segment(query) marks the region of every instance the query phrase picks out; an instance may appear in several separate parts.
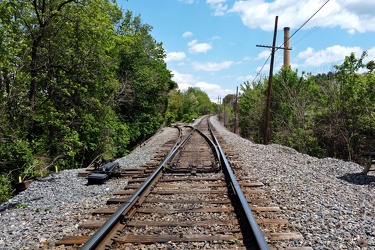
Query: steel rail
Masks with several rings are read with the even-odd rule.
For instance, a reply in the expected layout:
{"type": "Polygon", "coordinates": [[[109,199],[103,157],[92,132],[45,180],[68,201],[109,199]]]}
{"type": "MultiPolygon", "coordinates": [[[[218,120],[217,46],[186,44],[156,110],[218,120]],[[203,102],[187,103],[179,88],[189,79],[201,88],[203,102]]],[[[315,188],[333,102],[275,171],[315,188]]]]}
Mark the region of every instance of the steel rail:
{"type": "Polygon", "coordinates": [[[181,127],[177,126],[173,126],[178,129],[179,133],[178,138],[168,154],[167,155],[168,157],[177,146],[178,148],[179,142],[182,138],[182,131],[181,127]]]}
{"type": "MultiPolygon", "coordinates": [[[[218,169],[220,169],[220,153],[217,148],[215,142],[210,139],[212,138],[210,138],[200,130],[196,128],[203,121],[200,121],[197,125],[193,126],[189,125],[185,125],[184,127],[187,127],[192,129],[193,131],[188,135],[191,136],[192,136],[193,132],[196,131],[204,138],[209,145],[213,152],[215,159],[216,160],[218,165],[218,169]]],[[[179,147],[182,148],[183,146],[179,147]]]]}
{"type": "Polygon", "coordinates": [[[212,129],[211,128],[211,124],[208,118],[208,123],[209,129],[218,149],[220,153],[222,165],[222,169],[226,171],[230,180],[232,186],[246,216],[248,224],[252,230],[252,233],[256,241],[257,245],[257,249],[264,250],[269,250],[269,247],[263,234],[260,229],[256,220],[252,213],[249,205],[246,198],[243,193],[239,184],[237,181],[223,150],[222,149],[212,129]]]}
{"type": "Polygon", "coordinates": [[[128,209],[148,187],[164,167],[164,166],[177,151],[191,136],[194,130],[177,146],[177,142],[174,147],[171,151],[163,161],[157,168],[147,179],[135,192],[127,201],[123,203],[115,213],[96,231],[80,249],[83,250],[94,250],[98,246],[99,246],[105,237],[116,225],[120,221],[123,216],[122,214],[128,209]]]}
{"type": "Polygon", "coordinates": [[[219,164],[220,166],[220,153],[217,147],[215,142],[213,141],[206,135],[201,131],[198,129],[195,130],[202,135],[201,136],[205,138],[205,139],[212,149],[214,151],[215,157],[219,164]]]}

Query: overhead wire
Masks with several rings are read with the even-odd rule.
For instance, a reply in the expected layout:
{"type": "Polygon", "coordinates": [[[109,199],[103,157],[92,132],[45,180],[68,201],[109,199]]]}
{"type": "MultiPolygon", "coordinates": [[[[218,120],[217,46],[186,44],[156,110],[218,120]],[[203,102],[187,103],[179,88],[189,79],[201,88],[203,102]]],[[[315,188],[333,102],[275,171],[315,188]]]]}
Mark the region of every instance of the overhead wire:
{"type": "MultiPolygon", "coordinates": [[[[288,40],[289,40],[299,32],[314,16],[331,0],[327,0],[324,4],[317,9],[296,31],[295,30],[289,38],[288,40]]],[[[271,53],[270,55],[265,62],[262,67],[258,72],[256,76],[254,77],[253,81],[254,83],[258,76],[260,76],[261,72],[270,58],[271,57],[271,53]]],[[[280,46],[277,47],[275,51],[276,51],[285,44],[285,40],[280,46]]],[[[340,6],[345,2],[348,0],[343,0],[343,2],[341,2],[340,6]]],[[[291,21],[293,21],[297,15],[297,13],[292,19],[291,21]]],[[[332,14],[333,13],[333,9],[331,12],[326,18],[332,14]]],[[[306,35],[304,37],[299,40],[298,41],[302,40],[306,35]]],[[[312,32],[315,30],[311,31],[312,32]]]]}
{"type": "Polygon", "coordinates": [[[290,39],[300,30],[316,15],[330,0],[328,0],[315,12],[314,13],[314,14],[305,21],[295,32],[291,35],[289,39],[290,39]]]}
{"type": "MultiPolygon", "coordinates": [[[[271,56],[271,53],[268,58],[266,60],[261,68],[257,73],[255,77],[254,77],[252,82],[256,82],[255,81],[261,74],[261,72],[264,68],[266,64],[269,60],[271,56]]],[[[263,35],[260,40],[270,40],[271,37],[272,39],[272,34],[268,33],[266,34],[268,35],[263,35]],[[266,37],[268,39],[263,39],[266,37]]],[[[290,22],[292,22],[298,14],[299,13],[296,13],[290,22]]],[[[300,7],[302,2],[304,6],[306,3],[307,2],[303,3],[303,1],[299,1],[300,5],[300,7]]],[[[259,67],[260,63],[258,63],[257,68],[259,67]]]]}
{"type": "MultiPolygon", "coordinates": [[[[330,0],[327,0],[323,5],[318,8],[318,10],[317,10],[302,24],[297,30],[293,32],[291,36],[290,36],[288,40],[289,40],[298,32],[315,16],[330,0]]],[[[282,47],[285,43],[285,41],[279,46],[277,47],[282,47]]],[[[275,49],[278,50],[278,48],[275,49]]]]}
{"type": "MultiPolygon", "coordinates": [[[[304,8],[304,7],[307,3],[309,0],[305,0],[307,1],[299,1],[297,2],[301,5],[298,6],[298,10],[299,8],[300,10],[304,8]],[[301,4],[302,3],[304,4],[301,4]]],[[[298,11],[296,11],[296,13],[292,19],[288,22],[289,24],[290,27],[291,25],[291,24],[293,21],[297,16],[300,12],[298,11]]]]}
{"type": "Polygon", "coordinates": [[[256,80],[257,78],[257,77],[261,75],[261,72],[270,58],[271,58],[271,53],[268,58],[266,60],[261,68],[258,72],[257,74],[252,81],[253,84],[256,80]]]}
{"type": "MultiPolygon", "coordinates": [[[[298,43],[304,39],[312,33],[319,29],[324,25],[321,24],[325,23],[335,10],[336,9],[332,9],[330,13],[327,16],[320,20],[320,22],[305,34],[300,39],[295,42],[294,41],[294,45],[298,43]]],[[[340,3],[339,1],[338,4],[340,6],[341,6],[348,0],[344,0],[340,3]]],[[[348,6],[347,4],[344,8],[348,6]]]]}
{"type": "MultiPolygon", "coordinates": [[[[317,14],[330,0],[327,0],[315,13],[300,26],[289,38],[289,40],[300,30],[317,14]]],[[[271,53],[270,55],[265,62],[262,67],[258,72],[256,76],[254,78],[252,82],[256,82],[255,81],[260,74],[263,69],[270,58],[271,57],[271,53]]],[[[283,42],[282,45],[281,45],[277,47],[282,47],[283,46],[285,42],[283,42]]],[[[278,48],[276,48],[275,52],[276,50],[277,52],[278,48]]]]}
{"type": "MultiPolygon", "coordinates": [[[[346,9],[350,3],[350,1],[348,2],[347,0],[344,0],[340,1],[335,1],[337,2],[337,6],[334,8],[332,8],[330,12],[322,18],[320,19],[316,19],[317,22],[316,23],[313,28],[304,33],[302,37],[295,41],[293,41],[293,46],[297,46],[295,45],[297,44],[313,33],[320,29],[328,22],[334,17],[333,14],[336,10],[336,12],[341,9],[346,9]]],[[[322,71],[322,69],[321,67],[325,68],[325,65],[327,64],[328,66],[328,68],[333,68],[334,63],[331,62],[331,63],[323,63],[319,68],[321,69],[320,71],[322,71]]],[[[318,68],[315,68],[316,73],[318,69],[318,68]]],[[[326,70],[323,70],[323,71],[324,72],[326,70]]]]}

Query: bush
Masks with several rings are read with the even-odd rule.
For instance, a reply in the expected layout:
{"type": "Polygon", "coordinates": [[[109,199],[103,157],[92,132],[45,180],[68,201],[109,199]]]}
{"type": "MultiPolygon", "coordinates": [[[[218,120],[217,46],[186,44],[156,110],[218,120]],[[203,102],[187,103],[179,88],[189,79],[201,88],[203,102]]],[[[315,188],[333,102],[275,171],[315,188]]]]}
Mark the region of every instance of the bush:
{"type": "Polygon", "coordinates": [[[11,180],[10,180],[8,175],[6,174],[1,174],[0,177],[0,203],[2,203],[8,201],[11,197],[13,191],[12,189],[11,180]]]}

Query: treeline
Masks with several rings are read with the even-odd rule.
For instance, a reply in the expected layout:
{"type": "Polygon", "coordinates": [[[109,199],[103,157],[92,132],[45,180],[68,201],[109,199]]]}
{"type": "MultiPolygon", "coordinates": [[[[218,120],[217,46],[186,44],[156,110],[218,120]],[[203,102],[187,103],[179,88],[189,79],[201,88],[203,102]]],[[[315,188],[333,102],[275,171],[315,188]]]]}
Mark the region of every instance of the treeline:
{"type": "MultiPolygon", "coordinates": [[[[293,71],[288,68],[284,68],[277,74],[273,78],[270,120],[270,143],[280,144],[294,148],[300,152],[319,157],[332,157],[362,163],[364,159],[361,154],[367,151],[375,150],[375,86],[374,61],[364,64],[363,60],[368,53],[364,52],[359,59],[354,54],[348,55],[343,63],[334,67],[334,72],[314,76],[303,72],[300,76],[297,71],[293,71]]],[[[242,92],[239,103],[239,125],[242,136],[258,143],[263,143],[266,100],[267,96],[268,78],[261,81],[252,83],[246,81],[241,87],[242,92]]]]}
{"type": "Polygon", "coordinates": [[[186,122],[190,122],[194,119],[207,114],[212,113],[217,110],[217,104],[211,102],[207,94],[198,88],[194,87],[189,87],[186,91],[182,92],[179,90],[173,91],[170,95],[167,112],[166,113],[166,119],[167,125],[177,121],[186,122]]]}
{"type": "Polygon", "coordinates": [[[202,114],[205,105],[202,104],[202,110],[188,116],[181,115],[188,109],[188,105],[174,99],[190,95],[188,90],[185,94],[174,90],[178,87],[164,61],[166,54],[161,43],[157,42],[150,34],[152,27],[142,22],[140,16],[135,16],[129,11],[124,12],[112,0],[93,0],[77,1],[71,0],[31,1],[5,0],[0,2],[0,194],[0,203],[11,193],[10,181],[19,175],[23,178],[39,176],[56,166],[62,169],[84,167],[95,159],[101,158],[108,159],[126,155],[131,148],[151,135],[166,122],[172,123],[179,119],[188,119],[202,114]]]}

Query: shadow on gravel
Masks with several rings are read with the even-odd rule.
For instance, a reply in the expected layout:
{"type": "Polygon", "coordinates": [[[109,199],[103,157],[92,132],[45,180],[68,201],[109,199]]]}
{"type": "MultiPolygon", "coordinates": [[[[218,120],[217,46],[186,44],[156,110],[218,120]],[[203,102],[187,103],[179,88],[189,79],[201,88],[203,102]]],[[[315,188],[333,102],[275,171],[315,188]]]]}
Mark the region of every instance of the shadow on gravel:
{"type": "Polygon", "coordinates": [[[366,185],[373,186],[375,189],[375,176],[368,175],[361,173],[349,173],[342,176],[336,178],[343,180],[352,184],[359,185],[366,185]]]}
{"type": "MultiPolygon", "coordinates": [[[[27,207],[29,206],[25,204],[20,202],[8,202],[10,203],[6,203],[0,204],[0,212],[2,212],[9,209],[19,208],[19,206],[23,207],[27,207]]],[[[43,196],[35,198],[34,198],[27,201],[28,202],[38,201],[39,200],[43,198],[43,196]]],[[[0,250],[2,250],[1,247],[0,250]]]]}
{"type": "Polygon", "coordinates": [[[2,212],[6,210],[11,209],[15,207],[21,203],[18,202],[16,203],[10,203],[2,205],[0,205],[0,212],[2,212]]]}

